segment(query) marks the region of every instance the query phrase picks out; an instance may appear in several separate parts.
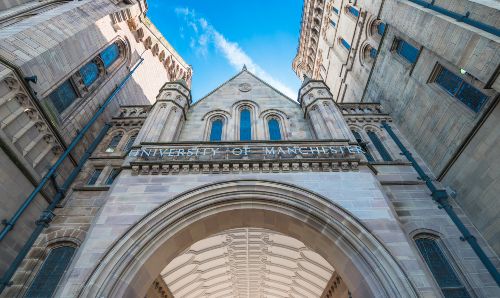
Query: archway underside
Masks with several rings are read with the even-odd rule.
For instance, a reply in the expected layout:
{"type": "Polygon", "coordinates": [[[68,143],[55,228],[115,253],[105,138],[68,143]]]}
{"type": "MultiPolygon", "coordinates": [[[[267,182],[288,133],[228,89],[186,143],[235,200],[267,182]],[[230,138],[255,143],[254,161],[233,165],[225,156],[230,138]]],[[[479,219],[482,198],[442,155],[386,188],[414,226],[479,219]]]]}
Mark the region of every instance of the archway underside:
{"type": "Polygon", "coordinates": [[[199,241],[195,243],[169,263],[161,272],[161,276],[174,296],[188,298],[207,297],[320,297],[332,276],[334,269],[323,257],[309,248],[302,242],[296,239],[271,230],[253,227],[227,230],[199,241]]]}

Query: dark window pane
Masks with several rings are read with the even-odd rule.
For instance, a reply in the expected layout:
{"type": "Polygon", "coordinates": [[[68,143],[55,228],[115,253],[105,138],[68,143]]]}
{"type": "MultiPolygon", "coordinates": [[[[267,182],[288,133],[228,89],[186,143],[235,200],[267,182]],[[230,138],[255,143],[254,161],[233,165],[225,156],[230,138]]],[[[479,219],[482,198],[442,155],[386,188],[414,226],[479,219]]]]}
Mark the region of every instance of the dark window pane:
{"type": "Polygon", "coordinates": [[[352,49],[351,48],[350,44],[345,40],[346,39],[341,38],[341,42],[344,47],[348,50],[352,49]]]}
{"type": "Polygon", "coordinates": [[[95,185],[99,177],[102,172],[102,169],[95,169],[91,176],[90,177],[87,183],[87,185],[95,185]]]}
{"type": "Polygon", "coordinates": [[[417,246],[420,252],[428,266],[438,284],[442,290],[445,297],[462,297],[466,298],[470,297],[440,248],[434,239],[426,238],[421,238],[415,240],[417,246]]]}
{"type": "Polygon", "coordinates": [[[124,152],[128,152],[130,150],[134,143],[137,137],[137,135],[133,135],[135,136],[131,136],[127,142],[127,143],[124,148],[124,152]]]}
{"type": "Polygon", "coordinates": [[[358,143],[363,150],[364,152],[364,154],[368,161],[370,162],[374,161],[374,159],[367,147],[365,142],[362,139],[360,134],[356,131],[352,130],[352,132],[358,143]]]}
{"type": "Polygon", "coordinates": [[[377,50],[375,48],[371,48],[370,51],[370,56],[371,58],[375,58],[377,54],[377,50]]]}
{"type": "Polygon", "coordinates": [[[382,22],[377,25],[377,30],[378,34],[382,36],[384,33],[386,28],[386,24],[382,22]]]}
{"type": "Polygon", "coordinates": [[[350,6],[349,5],[348,10],[353,16],[358,17],[359,17],[359,10],[352,6],[350,6]]]}
{"type": "Polygon", "coordinates": [[[337,8],[333,7],[333,11],[337,14],[339,14],[339,10],[337,8]]]}
{"type": "Polygon", "coordinates": [[[465,82],[464,82],[461,87],[458,91],[456,95],[456,97],[462,101],[464,103],[470,108],[476,112],[478,112],[486,101],[487,97],[487,96],[474,87],[469,84],[465,82]]]}
{"type": "Polygon", "coordinates": [[[268,126],[269,130],[270,140],[279,140],[283,139],[281,137],[280,125],[279,122],[275,119],[270,119],[268,122],[268,126]]]}
{"type": "Polygon", "coordinates": [[[120,171],[119,169],[112,169],[112,170],[107,178],[105,182],[106,185],[111,185],[114,181],[115,179],[118,175],[120,171]]]}
{"type": "Polygon", "coordinates": [[[118,59],[119,55],[119,48],[117,44],[113,44],[109,46],[100,54],[101,58],[106,69],[110,66],[118,59]]]}
{"type": "Polygon", "coordinates": [[[123,135],[121,134],[116,134],[111,140],[106,150],[105,151],[109,153],[114,152],[118,145],[123,135]]]}
{"type": "Polygon", "coordinates": [[[68,246],[58,247],[59,248],[52,249],[42,266],[35,279],[31,285],[25,297],[52,297],[62,276],[67,268],[76,249],[68,246]]]}
{"type": "Polygon", "coordinates": [[[73,103],[77,97],[76,91],[68,79],[49,95],[50,100],[59,113],[63,112],[63,111],[73,103]]]}
{"type": "Polygon", "coordinates": [[[88,87],[89,86],[94,82],[96,81],[99,75],[98,65],[94,62],[89,62],[91,63],[88,63],[84,66],[79,71],[83,81],[84,85],[88,87]]]}
{"type": "Polygon", "coordinates": [[[369,137],[372,143],[375,147],[381,156],[384,161],[392,161],[392,159],[390,155],[380,140],[378,136],[375,132],[371,131],[368,131],[367,134],[369,137]]]}
{"type": "Polygon", "coordinates": [[[463,82],[463,81],[460,77],[456,75],[444,68],[442,68],[437,77],[435,81],[449,93],[454,96],[457,92],[463,82]]]}
{"type": "Polygon", "coordinates": [[[213,121],[211,127],[210,141],[221,141],[222,139],[222,132],[223,124],[222,120],[218,119],[218,120],[213,121]]]}
{"type": "Polygon", "coordinates": [[[243,109],[240,114],[240,140],[243,141],[251,140],[252,139],[251,130],[251,114],[249,110],[247,109],[243,109]]]}
{"type": "Polygon", "coordinates": [[[330,21],[332,26],[335,27],[336,27],[336,23],[332,20],[330,21]]]}
{"type": "Polygon", "coordinates": [[[416,63],[419,52],[419,49],[416,48],[405,41],[403,40],[399,40],[398,43],[397,48],[397,52],[408,61],[411,63],[416,63]]]}

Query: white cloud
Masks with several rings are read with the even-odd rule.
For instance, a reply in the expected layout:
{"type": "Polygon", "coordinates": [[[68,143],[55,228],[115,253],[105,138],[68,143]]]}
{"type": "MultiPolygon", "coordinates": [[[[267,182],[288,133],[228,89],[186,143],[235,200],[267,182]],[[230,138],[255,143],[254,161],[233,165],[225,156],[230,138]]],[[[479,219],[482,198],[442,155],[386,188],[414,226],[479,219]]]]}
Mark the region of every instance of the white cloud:
{"type": "Polygon", "coordinates": [[[218,31],[205,19],[201,17],[197,17],[195,11],[188,8],[176,8],[175,12],[179,15],[184,16],[187,24],[192,28],[194,33],[197,37],[195,42],[192,38],[190,46],[204,57],[208,52],[208,47],[211,42],[222,53],[228,62],[235,70],[239,71],[245,64],[248,70],[282,92],[284,94],[291,98],[296,98],[297,93],[291,88],[277,79],[273,77],[253,61],[253,59],[246,54],[244,50],[240,47],[238,43],[230,41],[222,34],[218,31]],[[200,26],[201,29],[199,33],[197,22],[200,26]]]}

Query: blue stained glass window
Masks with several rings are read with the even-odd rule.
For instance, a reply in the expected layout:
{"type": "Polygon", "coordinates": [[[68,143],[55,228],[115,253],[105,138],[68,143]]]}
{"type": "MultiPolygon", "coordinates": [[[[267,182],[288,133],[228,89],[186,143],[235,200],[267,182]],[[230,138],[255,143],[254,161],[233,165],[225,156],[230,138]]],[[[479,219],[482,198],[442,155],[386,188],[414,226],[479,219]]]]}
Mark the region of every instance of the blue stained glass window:
{"type": "Polygon", "coordinates": [[[118,45],[115,43],[106,48],[105,50],[101,52],[100,56],[103,62],[105,68],[108,68],[118,59],[119,55],[119,49],[118,45]]]}
{"type": "Polygon", "coordinates": [[[106,150],[105,151],[109,153],[110,153],[114,152],[118,145],[123,135],[120,133],[116,135],[111,139],[111,140],[106,150]]]}
{"type": "Polygon", "coordinates": [[[106,185],[111,185],[120,172],[120,170],[116,168],[112,169],[105,182],[106,185]]]}
{"type": "Polygon", "coordinates": [[[435,82],[439,85],[451,95],[455,97],[461,101],[474,111],[478,112],[486,101],[488,97],[476,88],[470,85],[457,75],[442,67],[435,80],[435,82]]]}
{"type": "Polygon", "coordinates": [[[377,54],[377,50],[375,48],[371,48],[370,51],[370,56],[371,58],[375,58],[377,54]]]}
{"type": "Polygon", "coordinates": [[[222,139],[222,133],[223,125],[223,121],[219,119],[218,119],[214,121],[213,120],[211,126],[210,141],[221,141],[222,139]]]}
{"type": "Polygon", "coordinates": [[[358,17],[359,17],[359,10],[353,6],[348,6],[348,10],[353,16],[358,17]]]}
{"type": "Polygon", "coordinates": [[[333,7],[333,11],[337,14],[339,14],[339,10],[337,8],[333,7]]]}
{"type": "Polygon", "coordinates": [[[80,69],[79,71],[83,81],[84,85],[88,87],[89,86],[94,82],[96,81],[99,75],[99,71],[98,66],[95,62],[89,62],[80,69]]]}
{"type": "Polygon", "coordinates": [[[399,40],[396,49],[397,53],[407,60],[409,62],[413,64],[417,61],[417,58],[419,54],[420,50],[403,40],[399,40]]]}
{"type": "Polygon", "coordinates": [[[374,159],[367,147],[366,144],[361,137],[361,135],[356,131],[352,130],[352,132],[358,143],[363,150],[364,152],[364,154],[368,161],[370,162],[374,161],[374,159]]]}
{"type": "Polygon", "coordinates": [[[252,138],[251,123],[251,112],[247,109],[243,109],[240,113],[240,140],[243,141],[251,140],[252,138]]]}
{"type": "Polygon", "coordinates": [[[128,152],[132,147],[137,137],[137,135],[134,135],[130,137],[126,144],[124,148],[124,152],[128,152]]]}
{"type": "Polygon", "coordinates": [[[330,22],[333,27],[335,28],[336,27],[336,23],[332,20],[330,22]]]}
{"type": "Polygon", "coordinates": [[[377,26],[377,30],[378,34],[382,36],[384,33],[386,29],[386,24],[382,22],[380,22],[377,26]]]}
{"type": "Polygon", "coordinates": [[[52,249],[30,287],[25,297],[51,297],[53,296],[58,284],[69,264],[75,252],[75,247],[63,246],[52,249]]]}
{"type": "Polygon", "coordinates": [[[466,298],[471,297],[456,274],[439,246],[434,239],[426,238],[415,239],[417,247],[443,293],[445,297],[460,298],[466,298]]]}
{"type": "Polygon", "coordinates": [[[95,169],[92,173],[91,177],[90,175],[88,182],[87,180],[87,185],[95,185],[99,177],[102,172],[102,169],[95,169]]]}
{"type": "Polygon", "coordinates": [[[392,161],[392,159],[390,155],[386,149],[376,133],[372,131],[367,131],[367,135],[368,135],[372,143],[375,147],[381,156],[384,161],[392,161]]]}
{"type": "Polygon", "coordinates": [[[69,80],[68,80],[63,83],[55,90],[48,96],[49,99],[59,113],[63,112],[66,108],[70,106],[78,97],[76,92],[74,88],[69,80]]]}
{"type": "Polygon", "coordinates": [[[345,40],[346,39],[341,38],[341,44],[348,50],[352,49],[351,48],[350,44],[345,40]]]}
{"type": "Polygon", "coordinates": [[[277,119],[270,119],[268,122],[268,126],[269,130],[270,140],[281,140],[282,138],[281,136],[280,125],[277,119]]]}

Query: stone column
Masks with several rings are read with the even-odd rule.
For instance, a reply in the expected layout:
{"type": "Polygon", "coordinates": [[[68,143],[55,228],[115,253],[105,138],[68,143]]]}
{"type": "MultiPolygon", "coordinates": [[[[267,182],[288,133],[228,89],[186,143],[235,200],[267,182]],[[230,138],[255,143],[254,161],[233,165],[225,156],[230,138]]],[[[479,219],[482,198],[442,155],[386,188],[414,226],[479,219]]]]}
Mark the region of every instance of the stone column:
{"type": "Polygon", "coordinates": [[[163,85],[159,92],[156,102],[137,137],[136,141],[133,145],[138,145],[142,142],[175,142],[191,103],[191,95],[186,83],[182,79],[174,82],[169,82],[163,85]]]}
{"type": "Polygon", "coordinates": [[[306,78],[299,91],[299,102],[306,118],[309,119],[309,122],[315,132],[318,139],[329,139],[348,140],[354,142],[356,141],[343,117],[328,88],[323,81],[313,80],[306,78]]]}

